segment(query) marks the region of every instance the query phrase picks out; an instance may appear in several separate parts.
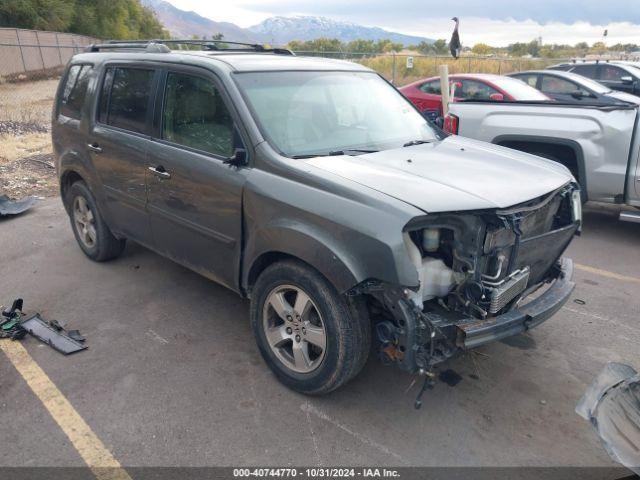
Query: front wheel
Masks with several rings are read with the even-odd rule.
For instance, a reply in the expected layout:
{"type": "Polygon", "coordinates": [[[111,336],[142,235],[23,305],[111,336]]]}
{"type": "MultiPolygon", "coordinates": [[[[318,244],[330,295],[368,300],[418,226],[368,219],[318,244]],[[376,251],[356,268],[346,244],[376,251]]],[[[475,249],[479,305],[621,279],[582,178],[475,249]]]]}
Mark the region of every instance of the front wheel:
{"type": "Polygon", "coordinates": [[[358,374],[365,362],[369,351],[370,341],[369,320],[352,307],[321,274],[302,263],[286,260],[270,266],[261,274],[254,286],[251,303],[251,323],[262,356],[280,381],[290,388],[302,393],[316,395],[325,394],[338,388],[358,374]]]}

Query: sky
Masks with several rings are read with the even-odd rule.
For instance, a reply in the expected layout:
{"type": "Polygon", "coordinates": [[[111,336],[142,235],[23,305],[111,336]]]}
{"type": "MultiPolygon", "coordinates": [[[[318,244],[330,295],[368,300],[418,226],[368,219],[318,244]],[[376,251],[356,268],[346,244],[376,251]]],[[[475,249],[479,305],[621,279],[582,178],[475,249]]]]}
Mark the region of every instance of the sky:
{"type": "Polygon", "coordinates": [[[370,26],[375,26],[397,32],[431,38],[449,38],[453,27],[451,17],[456,16],[460,18],[460,36],[464,45],[472,46],[476,43],[482,42],[497,46],[505,46],[516,41],[528,41],[541,36],[544,43],[563,43],[574,44],[581,41],[591,43],[603,40],[603,31],[608,28],[607,44],[624,43],[640,43],[640,0],[457,0],[451,1],[411,0],[232,0],[211,2],[199,0],[167,0],[180,9],[194,11],[213,20],[231,22],[243,27],[252,26],[271,16],[314,15],[370,26]]]}

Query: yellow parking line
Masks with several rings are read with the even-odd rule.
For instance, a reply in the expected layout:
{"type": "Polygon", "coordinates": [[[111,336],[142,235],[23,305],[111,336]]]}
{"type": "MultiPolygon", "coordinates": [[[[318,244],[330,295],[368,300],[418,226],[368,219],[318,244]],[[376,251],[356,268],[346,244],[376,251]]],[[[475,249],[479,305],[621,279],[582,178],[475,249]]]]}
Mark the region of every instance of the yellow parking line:
{"type": "Polygon", "coordinates": [[[99,480],[131,480],[131,478],[61,392],[18,341],[0,340],[0,348],[5,354],[69,439],[84,461],[99,480]]]}
{"type": "Polygon", "coordinates": [[[581,270],[591,273],[610,278],[629,282],[640,283],[640,278],[618,274],[617,273],[585,265],[579,264],[574,264],[575,268],[581,270]]]}

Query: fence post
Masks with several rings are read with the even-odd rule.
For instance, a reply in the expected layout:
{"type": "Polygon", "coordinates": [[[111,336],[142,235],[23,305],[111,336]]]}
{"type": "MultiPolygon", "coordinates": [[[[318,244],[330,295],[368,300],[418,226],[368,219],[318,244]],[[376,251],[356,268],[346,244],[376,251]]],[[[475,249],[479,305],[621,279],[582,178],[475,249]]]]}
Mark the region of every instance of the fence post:
{"type": "Polygon", "coordinates": [[[62,61],[60,44],[59,43],[58,32],[56,32],[55,35],[56,42],[58,55],[59,59],[59,65],[62,65],[62,61]]]}
{"type": "Polygon", "coordinates": [[[468,59],[468,69],[467,73],[471,73],[471,56],[469,56],[468,59]]]}
{"type": "Polygon", "coordinates": [[[23,66],[23,73],[27,71],[26,66],[25,60],[20,38],[18,29],[16,27],[15,31],[20,53],[23,66]]]}
{"type": "Polygon", "coordinates": [[[502,61],[500,58],[498,66],[498,75],[501,75],[501,69],[502,61]]]}
{"type": "Polygon", "coordinates": [[[439,66],[439,71],[441,92],[441,96],[443,116],[446,117],[448,113],[449,108],[450,96],[450,89],[448,68],[448,64],[444,64],[439,66]]]}
{"type": "Polygon", "coordinates": [[[43,55],[42,51],[42,47],[40,46],[40,42],[39,38],[38,31],[34,31],[36,35],[37,45],[38,43],[38,49],[40,54],[42,65],[42,70],[45,70],[45,64],[43,55]]]}
{"type": "Polygon", "coordinates": [[[394,85],[396,85],[396,57],[395,52],[392,52],[393,63],[392,66],[392,82],[390,82],[394,85]]]}

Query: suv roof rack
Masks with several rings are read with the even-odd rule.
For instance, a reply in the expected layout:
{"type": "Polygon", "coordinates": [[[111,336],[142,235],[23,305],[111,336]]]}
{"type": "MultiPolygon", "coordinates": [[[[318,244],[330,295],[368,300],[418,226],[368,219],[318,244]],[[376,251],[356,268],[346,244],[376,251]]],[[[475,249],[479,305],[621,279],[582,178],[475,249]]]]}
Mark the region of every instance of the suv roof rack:
{"type": "Polygon", "coordinates": [[[284,48],[268,48],[261,44],[257,44],[220,40],[171,39],[172,40],[160,39],[154,39],[152,40],[113,40],[100,44],[92,44],[87,47],[86,51],[91,52],[98,52],[102,50],[107,50],[118,49],[143,51],[149,53],[168,53],[172,51],[166,44],[185,45],[200,45],[204,51],[234,52],[251,51],[266,53],[270,53],[295,56],[291,50],[284,48]]]}

